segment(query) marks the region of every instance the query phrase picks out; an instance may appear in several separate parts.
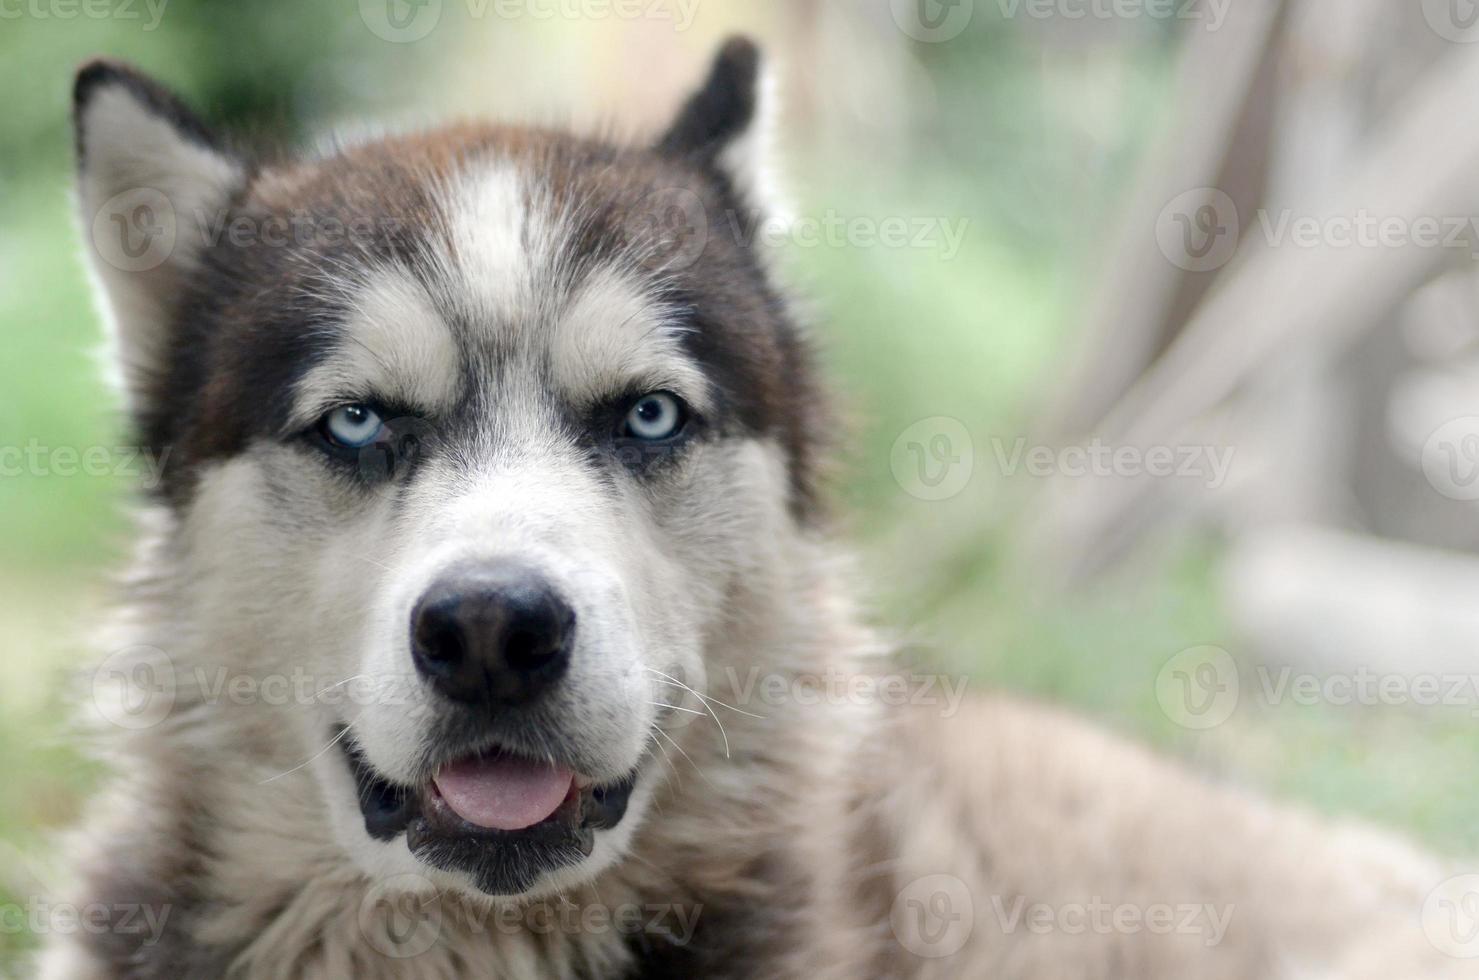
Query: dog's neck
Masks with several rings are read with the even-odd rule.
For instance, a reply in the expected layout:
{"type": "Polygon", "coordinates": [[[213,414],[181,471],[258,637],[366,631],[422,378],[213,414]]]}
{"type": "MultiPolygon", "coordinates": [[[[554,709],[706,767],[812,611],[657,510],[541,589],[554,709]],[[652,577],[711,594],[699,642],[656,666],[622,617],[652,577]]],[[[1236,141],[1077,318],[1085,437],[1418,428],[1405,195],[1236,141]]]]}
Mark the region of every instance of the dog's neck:
{"type": "MultiPolygon", "coordinates": [[[[711,695],[719,702],[744,707],[697,720],[675,733],[666,767],[647,774],[661,783],[628,856],[589,885],[552,900],[512,906],[448,894],[420,905],[363,876],[331,837],[320,788],[306,767],[265,781],[258,751],[273,740],[273,721],[238,710],[228,726],[209,716],[216,705],[182,705],[168,722],[128,738],[119,781],[91,826],[92,870],[84,898],[113,907],[144,906],[165,920],[162,937],[150,946],[117,931],[90,939],[91,955],[117,969],[100,975],[181,980],[229,975],[437,977],[457,974],[469,963],[486,975],[554,977],[712,975],[729,951],[726,937],[740,931],[750,936],[800,929],[834,891],[845,916],[843,885],[809,879],[824,862],[795,860],[795,849],[835,847],[853,808],[850,780],[810,777],[845,769],[870,730],[872,707],[828,694],[829,682],[862,670],[873,641],[857,626],[825,559],[815,553],[812,566],[783,586],[806,590],[723,629],[707,651],[711,695]]],[[[842,962],[835,953],[807,966],[821,977],[842,962]]]]}

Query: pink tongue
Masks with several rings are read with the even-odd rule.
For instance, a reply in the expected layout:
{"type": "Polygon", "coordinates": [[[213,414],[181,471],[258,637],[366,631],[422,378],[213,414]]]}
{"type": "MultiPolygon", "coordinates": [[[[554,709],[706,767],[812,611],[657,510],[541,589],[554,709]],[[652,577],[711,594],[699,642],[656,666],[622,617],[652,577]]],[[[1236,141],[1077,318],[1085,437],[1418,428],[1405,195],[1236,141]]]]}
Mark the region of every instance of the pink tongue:
{"type": "Polygon", "coordinates": [[[471,758],[451,763],[440,770],[432,781],[450,808],[464,820],[481,827],[502,830],[518,830],[533,826],[549,818],[567,797],[573,781],[573,774],[568,770],[547,764],[505,756],[494,756],[485,758],[471,758]]]}

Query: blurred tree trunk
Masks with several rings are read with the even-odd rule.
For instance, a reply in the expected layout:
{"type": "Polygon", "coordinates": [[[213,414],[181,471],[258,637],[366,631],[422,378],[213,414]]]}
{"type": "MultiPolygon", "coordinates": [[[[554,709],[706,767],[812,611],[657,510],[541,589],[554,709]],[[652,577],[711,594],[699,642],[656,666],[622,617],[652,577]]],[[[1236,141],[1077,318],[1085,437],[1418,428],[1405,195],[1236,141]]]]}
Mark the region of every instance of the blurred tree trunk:
{"type": "Polygon", "coordinates": [[[1251,214],[1263,197],[1269,154],[1277,59],[1286,7],[1284,0],[1239,5],[1220,32],[1193,29],[1180,59],[1175,90],[1180,94],[1161,151],[1144,173],[1114,237],[1087,321],[1086,336],[1070,365],[1057,402],[1048,407],[1047,438],[1056,441],[1088,434],[1174,339],[1217,278],[1218,273],[1180,270],[1158,249],[1154,231],[1158,213],[1181,193],[1211,186],[1228,193],[1240,214],[1251,214]]]}
{"type": "MultiPolygon", "coordinates": [[[[1409,230],[1421,219],[1472,215],[1479,200],[1479,111],[1471,95],[1479,85],[1479,49],[1443,42],[1431,31],[1413,28],[1413,12],[1368,0],[1335,6],[1291,0],[1287,15],[1271,20],[1259,58],[1242,63],[1267,76],[1258,84],[1236,75],[1228,87],[1244,93],[1239,128],[1272,131],[1267,165],[1226,148],[1218,173],[1240,161],[1263,174],[1224,178],[1238,195],[1256,194],[1252,207],[1238,206],[1244,240],[1237,256],[1195,284],[1187,284],[1169,260],[1154,261],[1154,201],[1171,201],[1189,188],[1185,181],[1151,190],[1165,175],[1161,169],[1137,195],[1127,226],[1132,256],[1110,264],[1106,293],[1069,383],[1066,406],[1053,415],[1052,431],[1130,447],[1222,445],[1238,450],[1237,480],[1215,493],[1166,480],[1053,480],[1030,523],[1036,531],[1031,559],[1071,578],[1105,569],[1154,531],[1189,516],[1233,526],[1250,521],[1299,520],[1395,527],[1446,505],[1413,477],[1413,447],[1394,446],[1388,421],[1391,392],[1410,359],[1394,341],[1393,325],[1413,294],[1456,262],[1472,267],[1469,254],[1412,245],[1342,247],[1325,233],[1310,245],[1276,240],[1271,228],[1283,221],[1366,215],[1401,220],[1409,230]],[[1360,476],[1377,470],[1400,477],[1380,485],[1360,476]]],[[[1257,34],[1244,21],[1242,43],[1257,34]]]]}

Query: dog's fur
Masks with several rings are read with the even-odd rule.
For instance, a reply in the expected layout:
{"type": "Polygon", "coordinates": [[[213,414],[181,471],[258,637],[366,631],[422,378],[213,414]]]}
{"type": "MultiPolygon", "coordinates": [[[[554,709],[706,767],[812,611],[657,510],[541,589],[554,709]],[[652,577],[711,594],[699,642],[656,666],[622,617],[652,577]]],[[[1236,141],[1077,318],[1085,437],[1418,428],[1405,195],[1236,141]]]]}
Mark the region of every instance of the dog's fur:
{"type": "Polygon", "coordinates": [[[846,574],[829,545],[820,476],[830,425],[805,341],[769,267],[739,232],[766,207],[766,109],[757,50],[735,40],[662,138],[638,147],[544,131],[469,125],[351,145],[308,159],[270,159],[231,149],[167,91],[126,67],[96,62],[77,77],[76,116],[83,224],[138,187],[161,191],[178,216],[177,243],[160,265],[130,272],[94,254],[127,405],[143,444],[169,464],[147,512],[128,603],[111,647],[172,670],[174,701],[159,723],[108,735],[118,774],[76,839],[77,903],[168,912],[158,936],[120,928],[58,936],[42,961],[45,978],[390,977],[810,977],[1197,978],[1458,976],[1423,937],[1418,913],[1442,869],[1378,835],[1335,827],[1211,786],[1051,711],[983,697],[954,714],[818,692],[823,678],[882,675],[887,662],[849,604],[846,574]],[[497,739],[606,781],[639,772],[628,815],[578,864],[551,868],[519,896],[490,896],[466,870],[419,861],[404,840],[367,835],[338,738],[350,737],[378,773],[401,785],[424,781],[448,741],[443,706],[409,668],[405,621],[414,598],[447,566],[510,555],[536,563],[576,604],[581,644],[554,704],[497,739]],[[417,420],[415,458],[343,468],[313,442],[314,421],[338,403],[371,397],[417,420]],[[1227,915],[1226,931],[1038,928],[1012,916],[1022,904],[1209,907],[1227,915]],[[682,445],[629,453],[607,441],[611,399],[654,388],[679,392],[694,406],[695,431],[682,445]],[[292,214],[373,225],[351,240],[232,240],[229,229],[292,214]],[[310,678],[309,697],[223,697],[211,680],[294,676],[310,678]],[[931,907],[970,933],[958,950],[920,944],[910,918],[931,907]],[[642,929],[540,927],[592,909],[642,909],[642,929]],[[347,707],[320,694],[367,676],[376,695],[347,707]],[[394,933],[411,914],[434,924],[428,949],[394,933]],[[730,681],[753,677],[784,692],[760,705],[730,681]],[[200,239],[223,216],[226,235],[200,239]]]}

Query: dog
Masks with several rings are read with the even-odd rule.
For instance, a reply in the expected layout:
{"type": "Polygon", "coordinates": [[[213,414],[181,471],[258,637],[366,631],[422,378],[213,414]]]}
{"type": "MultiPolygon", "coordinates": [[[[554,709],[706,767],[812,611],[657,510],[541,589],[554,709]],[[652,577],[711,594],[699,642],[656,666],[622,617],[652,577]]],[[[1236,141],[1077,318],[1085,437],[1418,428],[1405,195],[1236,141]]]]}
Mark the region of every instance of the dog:
{"type": "Polygon", "coordinates": [[[81,216],[127,418],[163,473],[141,508],[139,548],[109,637],[92,708],[114,776],[69,844],[71,900],[100,926],[53,935],[37,969],[49,980],[251,978],[1201,978],[1458,976],[1462,965],[1429,942],[1420,912],[1445,872],[1439,862],[1371,830],[1335,825],[1199,778],[1054,710],[983,693],[948,711],[880,696],[904,677],[854,605],[854,574],[835,537],[826,488],[836,425],[805,330],[774,266],[746,232],[772,208],[770,77],[755,43],[732,39],[660,136],[631,144],[555,131],[475,124],[350,141],[301,156],[248,150],[221,136],[157,81],[104,60],[77,73],[74,104],[81,216]]]}

